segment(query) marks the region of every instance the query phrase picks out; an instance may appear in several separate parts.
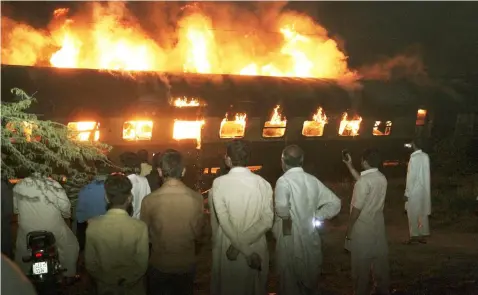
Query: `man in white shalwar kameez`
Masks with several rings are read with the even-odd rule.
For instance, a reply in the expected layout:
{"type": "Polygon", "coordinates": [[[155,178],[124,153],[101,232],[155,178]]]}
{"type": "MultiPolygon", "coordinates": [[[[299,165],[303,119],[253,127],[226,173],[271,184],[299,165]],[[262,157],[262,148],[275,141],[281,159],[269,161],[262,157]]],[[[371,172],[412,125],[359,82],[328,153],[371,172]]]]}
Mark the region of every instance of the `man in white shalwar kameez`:
{"type": "Polygon", "coordinates": [[[269,257],[265,233],[272,227],[273,217],[273,210],[272,189],[269,183],[261,177],[253,173],[246,167],[249,156],[247,144],[241,140],[233,140],[227,148],[226,163],[232,168],[227,175],[216,178],[213,183],[212,191],[213,207],[211,211],[215,212],[218,221],[213,243],[213,279],[215,283],[210,292],[214,295],[267,295],[267,278],[269,267],[269,257]]]}
{"type": "Polygon", "coordinates": [[[151,193],[149,183],[146,177],[141,175],[140,171],[141,169],[140,163],[140,159],[137,154],[130,152],[124,152],[120,157],[122,162],[124,166],[130,170],[131,172],[127,174],[128,179],[130,180],[133,186],[131,193],[133,197],[132,206],[132,217],[140,220],[141,205],[144,198],[151,193]]]}
{"type": "Polygon", "coordinates": [[[421,139],[415,139],[412,144],[413,152],[410,157],[408,168],[405,193],[407,214],[409,223],[409,228],[410,238],[407,244],[420,243],[426,243],[425,237],[430,235],[428,216],[431,214],[430,172],[430,166],[429,157],[426,153],[422,151],[422,144],[421,139]]]}
{"type": "Polygon", "coordinates": [[[70,201],[61,185],[56,181],[41,176],[37,174],[33,175],[22,180],[15,185],[13,190],[14,194],[14,212],[18,214],[18,230],[16,242],[16,249],[15,258],[16,262],[27,275],[30,270],[31,263],[23,263],[22,257],[30,254],[27,249],[26,238],[27,234],[32,231],[49,231],[54,234],[56,241],[56,245],[58,249],[60,262],[67,270],[64,275],[73,279],[76,274],[79,249],[79,245],[76,237],[72,231],[65,222],[64,218],[70,218],[71,214],[71,206],[70,201]]]}
{"type": "Polygon", "coordinates": [[[346,235],[346,249],[351,252],[351,265],[354,290],[354,295],[370,295],[370,274],[372,271],[376,290],[376,294],[389,295],[389,273],[388,248],[383,211],[387,187],[387,181],[385,177],[377,168],[382,165],[378,150],[370,149],[363,152],[361,164],[364,170],[360,174],[354,169],[350,155],[348,154],[344,161],[356,181],[351,202],[350,215],[346,235]]]}
{"type": "Polygon", "coordinates": [[[300,147],[293,145],[285,148],[282,154],[282,166],[285,174],[277,180],[275,191],[275,206],[276,218],[273,229],[276,240],[277,271],[279,276],[279,286],[278,295],[313,295],[318,294],[319,290],[318,286],[322,262],[321,239],[319,232],[320,222],[335,216],[341,211],[341,201],[337,196],[315,177],[305,172],[302,167],[304,154],[300,147]],[[290,232],[284,228],[291,228],[290,232]]]}

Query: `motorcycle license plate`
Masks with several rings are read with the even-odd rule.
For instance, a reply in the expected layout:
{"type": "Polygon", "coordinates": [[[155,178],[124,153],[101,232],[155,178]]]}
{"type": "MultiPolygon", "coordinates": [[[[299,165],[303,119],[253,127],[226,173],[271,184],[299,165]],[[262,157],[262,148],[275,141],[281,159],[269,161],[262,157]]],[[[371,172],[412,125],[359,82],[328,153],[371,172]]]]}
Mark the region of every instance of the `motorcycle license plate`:
{"type": "Polygon", "coordinates": [[[48,271],[48,266],[47,262],[37,262],[33,264],[33,274],[36,275],[46,274],[48,271]]]}

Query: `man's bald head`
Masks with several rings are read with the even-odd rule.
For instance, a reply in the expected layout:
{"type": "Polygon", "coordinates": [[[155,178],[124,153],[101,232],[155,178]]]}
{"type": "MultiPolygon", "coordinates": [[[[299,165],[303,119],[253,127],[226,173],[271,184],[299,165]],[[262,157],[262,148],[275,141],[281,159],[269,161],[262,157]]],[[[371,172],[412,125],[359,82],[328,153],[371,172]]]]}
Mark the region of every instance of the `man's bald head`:
{"type": "Polygon", "coordinates": [[[303,163],[304,157],[304,153],[302,149],[299,146],[295,145],[291,145],[289,146],[288,146],[283,150],[282,157],[283,162],[285,165],[286,170],[296,167],[301,167],[303,163]]]}

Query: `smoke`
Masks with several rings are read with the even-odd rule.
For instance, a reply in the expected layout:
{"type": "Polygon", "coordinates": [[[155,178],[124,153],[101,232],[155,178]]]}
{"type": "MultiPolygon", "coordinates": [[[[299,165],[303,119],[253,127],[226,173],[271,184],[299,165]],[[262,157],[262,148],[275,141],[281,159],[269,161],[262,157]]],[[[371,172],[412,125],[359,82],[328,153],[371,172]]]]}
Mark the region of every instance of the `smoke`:
{"type": "Polygon", "coordinates": [[[425,68],[425,67],[422,57],[420,48],[416,46],[406,49],[404,52],[393,57],[382,57],[375,63],[363,66],[357,71],[362,79],[390,81],[404,79],[409,80],[418,84],[429,84],[430,80],[425,68]]]}

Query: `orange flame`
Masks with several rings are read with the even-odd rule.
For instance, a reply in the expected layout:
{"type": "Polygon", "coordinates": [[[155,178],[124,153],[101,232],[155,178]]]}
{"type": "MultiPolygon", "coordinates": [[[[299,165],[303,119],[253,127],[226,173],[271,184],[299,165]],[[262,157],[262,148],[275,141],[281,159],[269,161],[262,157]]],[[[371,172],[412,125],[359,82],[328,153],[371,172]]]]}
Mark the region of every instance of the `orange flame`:
{"type": "Polygon", "coordinates": [[[322,108],[323,107],[319,107],[317,111],[313,116],[312,121],[305,121],[303,125],[302,135],[309,137],[320,136],[324,135],[323,134],[324,128],[328,121],[327,117],[324,112],[322,108]]]}
{"type": "Polygon", "coordinates": [[[124,122],[123,127],[123,139],[129,141],[147,140],[151,140],[152,138],[153,121],[143,120],[145,121],[130,121],[124,122]]]}
{"type": "Polygon", "coordinates": [[[179,97],[174,100],[173,105],[180,108],[183,107],[196,107],[200,106],[200,103],[198,99],[194,98],[193,98],[188,101],[188,97],[185,97],[181,98],[179,97]]]}
{"type": "Polygon", "coordinates": [[[339,132],[338,132],[340,136],[357,136],[359,133],[360,125],[362,121],[362,117],[355,117],[351,120],[347,120],[348,115],[346,114],[348,113],[343,113],[342,119],[340,123],[339,130],[339,132]]]}
{"type": "Polygon", "coordinates": [[[355,72],[350,71],[347,66],[347,57],[340,50],[336,42],[328,37],[326,30],[317,24],[309,16],[288,12],[283,14],[269,24],[269,28],[254,27],[254,35],[245,32],[252,26],[248,21],[247,14],[235,16],[237,28],[230,28],[231,21],[215,21],[221,16],[220,8],[207,13],[197,10],[192,13],[182,12],[174,32],[165,29],[158,32],[146,32],[122,2],[104,2],[88,4],[92,7],[90,16],[76,15],[68,16],[69,10],[63,8],[53,11],[54,21],[47,33],[22,24],[17,24],[3,17],[1,22],[10,22],[8,26],[3,26],[2,47],[2,62],[6,64],[26,65],[49,64],[54,67],[103,69],[108,70],[189,72],[202,73],[304,77],[354,80],[358,77],[355,72]],[[51,53],[50,45],[56,45],[60,49],[51,53]],[[161,35],[160,43],[149,37],[161,35]]]}
{"type": "Polygon", "coordinates": [[[206,122],[204,120],[190,121],[175,120],[174,124],[173,133],[173,139],[177,140],[190,139],[196,139],[197,144],[196,148],[199,149],[201,148],[201,133],[203,126],[206,122]]]}
{"type": "Polygon", "coordinates": [[[99,123],[95,122],[85,122],[81,121],[83,122],[69,122],[67,126],[70,132],[70,137],[76,140],[81,141],[89,141],[91,137],[91,133],[94,132],[93,141],[98,141],[100,136],[100,131],[98,130],[99,126],[99,123]]]}
{"type": "Polygon", "coordinates": [[[282,116],[280,112],[279,111],[280,105],[278,105],[274,108],[270,121],[265,122],[263,130],[263,137],[282,137],[285,133],[285,129],[287,122],[286,117],[282,118],[282,116]]]}
{"type": "Polygon", "coordinates": [[[228,121],[227,116],[228,114],[226,113],[225,117],[222,121],[220,127],[220,138],[239,138],[244,137],[246,124],[246,117],[247,117],[245,113],[236,113],[235,116],[235,120],[233,121],[228,121]]]}
{"type": "Polygon", "coordinates": [[[383,131],[379,128],[383,126],[383,125],[381,121],[376,121],[374,125],[373,131],[373,135],[376,136],[385,136],[390,135],[392,124],[392,122],[390,121],[386,121],[385,124],[385,128],[383,131]]]}

